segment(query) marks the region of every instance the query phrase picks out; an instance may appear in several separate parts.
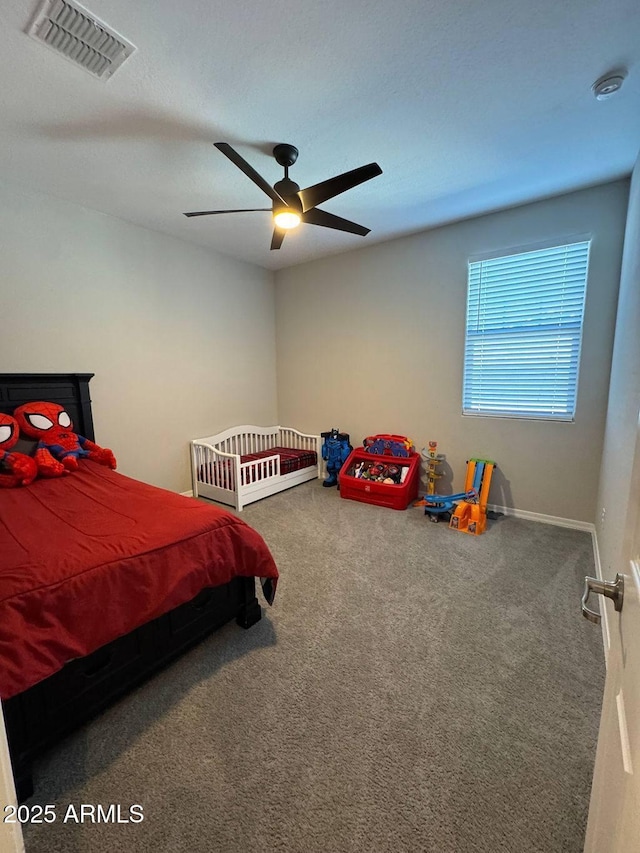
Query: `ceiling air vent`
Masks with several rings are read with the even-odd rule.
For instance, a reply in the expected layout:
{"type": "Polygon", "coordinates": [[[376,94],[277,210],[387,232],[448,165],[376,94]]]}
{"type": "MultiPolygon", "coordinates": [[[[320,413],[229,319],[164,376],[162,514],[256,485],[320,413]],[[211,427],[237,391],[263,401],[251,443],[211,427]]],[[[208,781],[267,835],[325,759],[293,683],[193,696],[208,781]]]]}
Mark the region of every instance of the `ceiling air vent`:
{"type": "Polygon", "coordinates": [[[137,48],[81,6],[68,0],[44,0],[26,33],[43,43],[69,60],[100,79],[108,79],[137,48]]]}

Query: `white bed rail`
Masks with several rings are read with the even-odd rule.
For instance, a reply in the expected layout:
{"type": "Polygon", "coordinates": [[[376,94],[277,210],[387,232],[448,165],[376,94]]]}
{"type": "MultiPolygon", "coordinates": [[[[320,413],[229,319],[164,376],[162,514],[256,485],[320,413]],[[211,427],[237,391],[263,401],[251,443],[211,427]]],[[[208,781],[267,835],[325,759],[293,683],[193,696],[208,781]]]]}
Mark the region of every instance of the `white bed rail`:
{"type": "Polygon", "coordinates": [[[263,482],[267,480],[280,477],[280,457],[276,454],[259,460],[245,462],[240,464],[241,486],[247,486],[259,481],[263,482]]]}

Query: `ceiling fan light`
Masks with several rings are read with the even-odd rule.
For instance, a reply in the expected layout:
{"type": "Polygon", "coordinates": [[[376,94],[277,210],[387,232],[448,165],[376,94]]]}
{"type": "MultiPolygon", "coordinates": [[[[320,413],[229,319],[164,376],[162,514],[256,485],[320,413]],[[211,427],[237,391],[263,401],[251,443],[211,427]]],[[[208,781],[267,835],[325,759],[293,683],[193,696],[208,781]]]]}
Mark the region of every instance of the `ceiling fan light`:
{"type": "Polygon", "coordinates": [[[292,208],[280,208],[274,215],[274,222],[277,227],[284,229],[291,229],[297,227],[301,221],[301,217],[299,213],[292,208]]]}

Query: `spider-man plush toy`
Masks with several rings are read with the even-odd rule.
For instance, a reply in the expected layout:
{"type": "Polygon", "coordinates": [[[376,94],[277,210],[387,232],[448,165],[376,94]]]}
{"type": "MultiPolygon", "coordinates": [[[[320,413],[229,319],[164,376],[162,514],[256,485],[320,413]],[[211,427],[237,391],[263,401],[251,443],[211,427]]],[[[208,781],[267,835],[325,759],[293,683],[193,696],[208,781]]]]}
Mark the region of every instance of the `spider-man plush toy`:
{"type": "Polygon", "coordinates": [[[73,432],[73,423],[67,411],[59,404],[40,401],[24,404],[15,410],[14,415],[23,434],[38,441],[35,457],[39,473],[43,476],[58,476],[63,473],[77,469],[79,458],[87,458],[113,469],[116,469],[116,460],[111,450],[100,447],[88,439],[73,432]]]}
{"type": "Polygon", "coordinates": [[[34,459],[22,453],[10,451],[19,439],[19,427],[17,421],[9,415],[0,412],[0,488],[10,488],[22,485],[29,485],[35,478],[37,474],[37,466],[34,459]]]}

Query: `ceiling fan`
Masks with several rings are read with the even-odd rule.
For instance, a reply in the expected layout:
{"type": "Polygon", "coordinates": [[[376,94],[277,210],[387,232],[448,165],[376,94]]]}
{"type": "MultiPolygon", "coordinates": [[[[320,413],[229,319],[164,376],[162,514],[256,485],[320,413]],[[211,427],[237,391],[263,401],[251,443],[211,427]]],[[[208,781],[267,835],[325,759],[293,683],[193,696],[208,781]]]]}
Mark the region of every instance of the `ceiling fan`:
{"type": "Polygon", "coordinates": [[[271,187],[263,177],[227,143],[219,142],[213,144],[272,199],[272,208],[266,208],[190,212],[183,214],[189,217],[240,212],[269,211],[273,213],[274,229],[270,250],[280,249],[287,230],[303,223],[317,225],[364,236],[369,233],[370,229],[320,209],[318,205],[382,173],[380,166],[376,162],[365,165],[301,190],[298,184],[289,178],[288,170],[296,162],[299,152],[295,146],[288,144],[277,144],[273,150],[273,156],[284,169],[284,178],[277,182],[271,187]]]}

